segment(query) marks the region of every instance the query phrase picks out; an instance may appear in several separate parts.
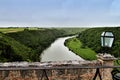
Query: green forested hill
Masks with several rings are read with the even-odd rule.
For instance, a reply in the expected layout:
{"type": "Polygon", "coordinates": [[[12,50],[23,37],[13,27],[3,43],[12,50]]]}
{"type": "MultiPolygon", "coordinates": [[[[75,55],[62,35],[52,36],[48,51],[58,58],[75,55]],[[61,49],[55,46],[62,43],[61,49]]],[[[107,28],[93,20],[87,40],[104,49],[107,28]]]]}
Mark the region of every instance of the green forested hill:
{"type": "Polygon", "coordinates": [[[50,46],[52,42],[59,37],[61,37],[71,35],[78,33],[79,33],[84,30],[85,30],[84,28],[80,29],[82,28],[40,28],[32,27],[34,28],[25,27],[27,28],[15,27],[9,27],[7,28],[0,28],[0,62],[13,61],[39,61],[40,59],[40,57],[39,57],[44,49],[45,49],[49,46],[50,46]]]}
{"type": "Polygon", "coordinates": [[[49,46],[50,46],[51,43],[57,38],[61,36],[64,36],[65,34],[65,32],[61,30],[51,29],[42,29],[34,30],[24,29],[23,31],[15,32],[6,33],[4,34],[5,33],[0,33],[0,62],[11,61],[37,61],[41,60],[39,58],[41,52],[49,46]]]}
{"type": "Polygon", "coordinates": [[[27,60],[25,61],[32,59],[32,54],[34,54],[33,50],[32,49],[25,46],[21,44],[12,38],[5,35],[1,33],[0,34],[0,62],[13,61],[22,61],[27,60]]]}
{"type": "Polygon", "coordinates": [[[20,42],[20,43],[25,45],[26,46],[31,48],[35,50],[36,53],[41,53],[43,49],[44,49],[50,45],[51,43],[52,42],[57,38],[64,35],[64,32],[60,30],[52,29],[46,29],[44,30],[25,30],[21,32],[13,33],[8,33],[7,36],[9,36],[13,38],[17,41],[20,42]]]}
{"type": "Polygon", "coordinates": [[[82,44],[83,48],[85,46],[87,46],[94,50],[98,53],[102,52],[103,49],[101,47],[100,37],[102,32],[105,31],[109,31],[113,32],[114,36],[115,36],[115,40],[113,44],[113,46],[111,50],[111,52],[108,52],[114,55],[116,57],[120,57],[120,27],[107,27],[105,28],[91,28],[84,31],[80,34],[79,33],[79,38],[78,36],[79,40],[84,44],[82,44]]]}

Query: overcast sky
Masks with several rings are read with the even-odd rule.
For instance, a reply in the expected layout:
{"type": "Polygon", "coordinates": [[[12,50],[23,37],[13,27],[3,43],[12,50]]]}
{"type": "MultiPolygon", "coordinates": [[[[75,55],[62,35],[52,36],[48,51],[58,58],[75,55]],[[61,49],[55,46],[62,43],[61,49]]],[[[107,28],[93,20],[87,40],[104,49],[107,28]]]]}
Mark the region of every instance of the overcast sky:
{"type": "Polygon", "coordinates": [[[61,27],[66,26],[64,27],[70,26],[68,27],[73,26],[78,27],[78,26],[82,27],[89,26],[95,27],[93,26],[119,26],[120,24],[120,0],[0,0],[0,27],[5,27],[3,26],[9,27],[13,26],[20,27],[20,26],[27,27],[25,26],[30,27],[32,26],[37,27],[35,26],[44,27],[61,27]]]}

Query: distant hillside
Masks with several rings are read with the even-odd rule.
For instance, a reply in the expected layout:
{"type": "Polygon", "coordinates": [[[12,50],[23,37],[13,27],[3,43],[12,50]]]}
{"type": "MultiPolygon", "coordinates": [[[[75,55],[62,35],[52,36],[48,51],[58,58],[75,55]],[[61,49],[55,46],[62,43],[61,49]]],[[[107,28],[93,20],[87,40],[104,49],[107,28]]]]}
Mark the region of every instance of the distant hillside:
{"type": "Polygon", "coordinates": [[[110,53],[116,57],[120,57],[120,27],[109,27],[111,28],[105,27],[107,28],[91,28],[84,31],[80,34],[79,35],[78,39],[79,37],[79,39],[82,43],[83,47],[86,46],[87,46],[94,50],[98,53],[103,52],[104,49],[102,48],[101,47],[100,37],[102,32],[105,31],[109,31],[113,32],[114,36],[115,36],[115,40],[113,44],[113,46],[111,50],[109,48],[109,53],[110,53]]]}
{"type": "Polygon", "coordinates": [[[58,30],[62,30],[66,32],[67,35],[69,35],[73,34],[71,35],[81,33],[83,31],[89,28],[79,28],[73,27],[75,28],[72,27],[70,28],[57,28],[58,30]]]}
{"type": "Polygon", "coordinates": [[[13,61],[25,61],[33,59],[32,58],[32,56],[34,53],[32,49],[25,46],[26,45],[21,44],[12,38],[5,35],[1,33],[0,34],[0,62],[13,61]]]}
{"type": "Polygon", "coordinates": [[[24,31],[24,29],[34,30],[38,30],[43,28],[31,27],[3,27],[1,28],[0,26],[0,32],[5,33],[10,33],[15,32],[24,31]]]}
{"type": "Polygon", "coordinates": [[[80,29],[72,28],[60,28],[62,29],[58,28],[29,28],[30,27],[22,28],[13,27],[11,28],[0,28],[0,62],[13,61],[40,61],[40,56],[43,50],[50,46],[52,42],[54,42],[57,38],[65,36],[72,35],[78,33],[79,33],[85,29],[78,28],[80,29]]]}
{"type": "Polygon", "coordinates": [[[38,61],[40,60],[39,57],[42,51],[45,49],[57,38],[65,35],[65,31],[53,29],[44,29],[34,30],[30,30],[26,28],[27,29],[22,30],[24,31],[12,32],[8,33],[4,34],[5,33],[0,33],[0,62],[13,61],[38,61]]]}
{"type": "Polygon", "coordinates": [[[40,59],[39,58],[41,57],[39,57],[42,51],[48,47],[49,45],[50,47],[50,45],[55,39],[59,37],[64,36],[64,31],[54,29],[50,29],[38,30],[29,30],[25,29],[24,31],[14,33],[10,33],[6,34],[8,36],[14,39],[20,43],[26,46],[27,47],[31,48],[34,52],[34,54],[32,58],[33,58],[32,61],[39,61],[40,59]]]}

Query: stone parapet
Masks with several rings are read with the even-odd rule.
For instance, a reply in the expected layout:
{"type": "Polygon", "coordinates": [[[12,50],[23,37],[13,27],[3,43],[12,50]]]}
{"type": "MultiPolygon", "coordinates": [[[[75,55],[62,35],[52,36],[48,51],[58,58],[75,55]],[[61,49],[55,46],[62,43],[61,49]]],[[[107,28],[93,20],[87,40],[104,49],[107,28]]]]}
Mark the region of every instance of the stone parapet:
{"type": "MultiPolygon", "coordinates": [[[[75,60],[71,60],[69,61],[57,61],[51,62],[53,61],[47,62],[31,62],[33,63],[25,62],[12,62],[4,63],[0,63],[0,80],[47,80],[45,73],[46,75],[47,73],[47,75],[49,79],[50,80],[93,80],[93,78],[95,75],[96,70],[95,67],[97,66],[101,66],[101,62],[96,60],[94,61],[83,61],[75,60]],[[44,79],[41,79],[42,78],[44,79]]],[[[99,78],[98,78],[95,80],[99,80],[99,78]]],[[[101,77],[103,78],[105,77],[101,77]]],[[[104,80],[106,79],[102,79],[104,80]]]]}
{"type": "Polygon", "coordinates": [[[96,60],[92,61],[84,61],[74,60],[71,60],[67,61],[56,61],[42,62],[12,62],[0,63],[0,67],[39,67],[48,66],[52,67],[53,66],[57,66],[70,65],[77,65],[81,66],[79,65],[83,66],[81,65],[93,64],[97,64],[97,61],[96,60]]]}

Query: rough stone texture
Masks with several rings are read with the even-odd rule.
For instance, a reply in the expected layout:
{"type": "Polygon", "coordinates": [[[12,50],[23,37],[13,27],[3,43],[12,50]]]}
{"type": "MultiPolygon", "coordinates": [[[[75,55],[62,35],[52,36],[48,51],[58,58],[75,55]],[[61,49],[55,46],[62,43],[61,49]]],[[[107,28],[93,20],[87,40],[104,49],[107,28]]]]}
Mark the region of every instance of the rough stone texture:
{"type": "MultiPolygon", "coordinates": [[[[80,70],[76,69],[76,72],[74,73],[72,69],[69,69],[69,70],[66,69],[61,71],[65,71],[65,72],[68,71],[68,72],[71,71],[72,72],[72,74],[71,73],[66,73],[65,75],[64,72],[63,72],[63,74],[60,74],[58,72],[60,72],[61,70],[54,70],[54,72],[52,72],[51,76],[49,76],[49,80],[92,80],[93,76],[94,76],[94,72],[89,72],[87,70],[84,70],[84,72],[82,72],[81,75],[80,72],[78,71],[81,70],[79,69],[80,70]]],[[[23,74],[21,73],[21,71],[9,71],[8,74],[4,74],[4,72],[6,72],[6,71],[0,71],[0,73],[3,73],[3,75],[0,76],[0,80],[40,80],[41,79],[41,74],[39,76],[37,75],[35,70],[27,71],[27,74],[24,74],[24,72],[26,73],[26,71],[22,71],[23,72],[23,74]],[[24,76],[22,76],[24,74],[24,76]],[[6,77],[5,75],[7,75],[6,77]]],[[[46,77],[43,78],[43,80],[46,80],[46,77]]]]}
{"type": "MultiPolygon", "coordinates": [[[[75,65],[76,66],[91,66],[89,67],[93,66],[106,65],[113,65],[113,60],[107,60],[107,61],[100,58],[98,60],[94,61],[76,61],[78,60],[70,61],[62,61],[46,62],[36,62],[32,63],[24,62],[5,63],[0,63],[0,80],[41,80],[41,79],[43,72],[42,68],[46,67],[51,69],[46,69],[46,72],[48,76],[49,80],[92,80],[95,74],[96,69],[88,68],[90,69],[78,68],[74,68],[75,65]],[[55,67],[64,67],[63,69],[61,68],[55,69],[55,67]],[[14,70],[14,69],[16,68],[20,68],[22,69],[14,70]],[[73,68],[68,69],[67,67],[73,67],[73,68]],[[34,69],[28,69],[26,68],[31,68],[31,67],[34,69]],[[10,69],[6,70],[4,69],[8,68],[10,69]],[[36,68],[40,68],[41,69],[36,69],[36,68]],[[27,69],[24,69],[25,68],[27,69]],[[3,69],[5,70],[2,70],[3,69]]],[[[110,73],[111,69],[102,69],[100,70],[102,77],[102,79],[105,80],[111,80],[111,75],[110,73]]],[[[42,80],[47,80],[47,79],[44,74],[42,80]]],[[[99,78],[95,79],[98,80],[99,80],[99,78]]]]}
{"type": "MultiPolygon", "coordinates": [[[[101,65],[106,66],[114,66],[114,62],[113,62],[115,58],[114,57],[114,56],[109,55],[111,54],[105,54],[103,55],[101,54],[97,56],[99,61],[101,62],[101,65]]],[[[110,72],[114,69],[110,68],[103,68],[105,69],[101,69],[101,71],[102,79],[107,80],[113,80],[112,77],[111,73],[110,72]]]]}

